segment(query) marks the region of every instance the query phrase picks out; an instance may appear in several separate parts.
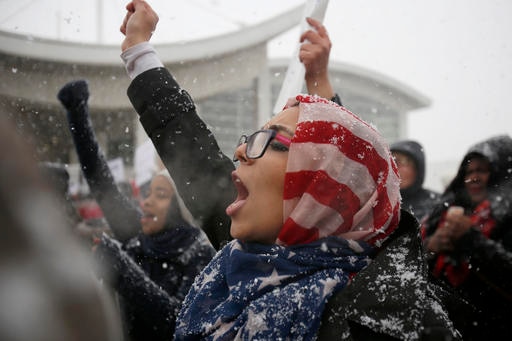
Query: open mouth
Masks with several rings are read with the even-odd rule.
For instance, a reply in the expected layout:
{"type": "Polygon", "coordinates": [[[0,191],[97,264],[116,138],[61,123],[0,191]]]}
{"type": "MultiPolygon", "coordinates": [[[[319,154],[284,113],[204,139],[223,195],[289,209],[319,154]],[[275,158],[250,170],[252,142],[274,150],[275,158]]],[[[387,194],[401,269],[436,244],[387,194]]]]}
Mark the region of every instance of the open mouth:
{"type": "Polygon", "coordinates": [[[235,215],[238,210],[244,205],[249,194],[248,190],[247,189],[237,174],[235,170],[232,173],[232,180],[235,185],[238,194],[236,198],[233,203],[230,204],[226,209],[226,215],[231,216],[235,215]]]}
{"type": "Polygon", "coordinates": [[[155,215],[148,212],[143,212],[143,216],[141,218],[141,222],[142,224],[158,220],[158,217],[155,215]]]}

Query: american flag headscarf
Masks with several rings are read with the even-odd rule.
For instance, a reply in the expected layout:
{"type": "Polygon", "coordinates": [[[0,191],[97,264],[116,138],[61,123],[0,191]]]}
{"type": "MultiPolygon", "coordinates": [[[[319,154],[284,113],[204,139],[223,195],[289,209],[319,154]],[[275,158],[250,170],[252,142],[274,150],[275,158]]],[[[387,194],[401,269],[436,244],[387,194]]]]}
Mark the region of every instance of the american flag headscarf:
{"type": "Polygon", "coordinates": [[[176,323],[175,340],[253,340],[315,340],[326,302],[334,293],[348,286],[352,277],[367,266],[376,248],[398,226],[400,202],[398,173],[388,147],[379,134],[370,126],[340,106],[318,97],[302,95],[296,98],[299,102],[299,120],[289,151],[284,194],[284,224],[277,244],[270,245],[234,240],[221,249],[196,279],[184,301],[176,323]]]}
{"type": "Polygon", "coordinates": [[[295,133],[291,141],[285,178],[284,201],[284,225],[278,237],[278,244],[289,245],[308,243],[327,236],[338,236],[345,239],[362,240],[378,247],[398,225],[400,214],[400,199],[398,170],[385,140],[374,128],[341,106],[317,96],[300,95],[286,105],[299,102],[299,117],[295,133]]]}

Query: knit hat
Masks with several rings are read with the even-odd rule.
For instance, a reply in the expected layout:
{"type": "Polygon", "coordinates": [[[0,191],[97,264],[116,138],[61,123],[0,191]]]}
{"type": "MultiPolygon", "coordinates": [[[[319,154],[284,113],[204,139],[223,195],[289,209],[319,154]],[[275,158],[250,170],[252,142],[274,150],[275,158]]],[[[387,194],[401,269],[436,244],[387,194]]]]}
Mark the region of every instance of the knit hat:
{"type": "Polygon", "coordinates": [[[289,245],[308,243],[327,236],[337,236],[346,239],[362,240],[378,247],[397,226],[400,216],[400,199],[398,171],[387,144],[381,135],[371,126],[341,106],[317,96],[299,95],[294,102],[299,102],[299,117],[295,133],[291,141],[285,178],[284,197],[284,224],[278,237],[278,244],[289,245]]]}

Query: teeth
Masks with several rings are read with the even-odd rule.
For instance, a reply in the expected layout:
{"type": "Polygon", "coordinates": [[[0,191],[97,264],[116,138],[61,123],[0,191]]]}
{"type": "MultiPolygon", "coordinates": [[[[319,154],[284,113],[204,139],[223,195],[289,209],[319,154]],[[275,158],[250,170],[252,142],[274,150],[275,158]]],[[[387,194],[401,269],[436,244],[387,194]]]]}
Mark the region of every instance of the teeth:
{"type": "Polygon", "coordinates": [[[158,217],[154,216],[156,217],[153,217],[153,221],[156,221],[154,222],[158,221],[158,217]]]}
{"type": "Polygon", "coordinates": [[[241,183],[241,180],[237,178],[235,181],[235,182],[240,183],[241,183]]]}

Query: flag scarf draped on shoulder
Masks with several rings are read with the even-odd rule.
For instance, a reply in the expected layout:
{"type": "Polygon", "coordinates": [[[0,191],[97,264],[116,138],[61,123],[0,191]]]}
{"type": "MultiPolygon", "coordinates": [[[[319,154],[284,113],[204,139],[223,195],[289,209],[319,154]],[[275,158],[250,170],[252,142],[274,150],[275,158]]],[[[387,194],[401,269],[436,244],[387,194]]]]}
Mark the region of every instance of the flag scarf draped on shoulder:
{"type": "Polygon", "coordinates": [[[326,300],[336,291],[341,289],[347,285],[351,275],[358,272],[369,263],[369,256],[374,249],[365,242],[349,241],[334,237],[329,237],[309,244],[286,247],[275,245],[265,245],[250,243],[244,243],[234,240],[221,250],[197,278],[185,300],[178,318],[175,340],[195,340],[199,339],[218,340],[248,339],[269,340],[313,340],[318,329],[326,300]]]}
{"type": "Polygon", "coordinates": [[[400,199],[398,171],[387,144],[379,133],[365,122],[341,106],[317,96],[300,95],[295,98],[299,103],[299,117],[297,127],[290,147],[285,178],[284,203],[284,224],[277,242],[283,245],[292,245],[306,243],[328,236],[338,236],[346,239],[363,240],[377,246],[397,227],[399,220],[400,199]]]}

